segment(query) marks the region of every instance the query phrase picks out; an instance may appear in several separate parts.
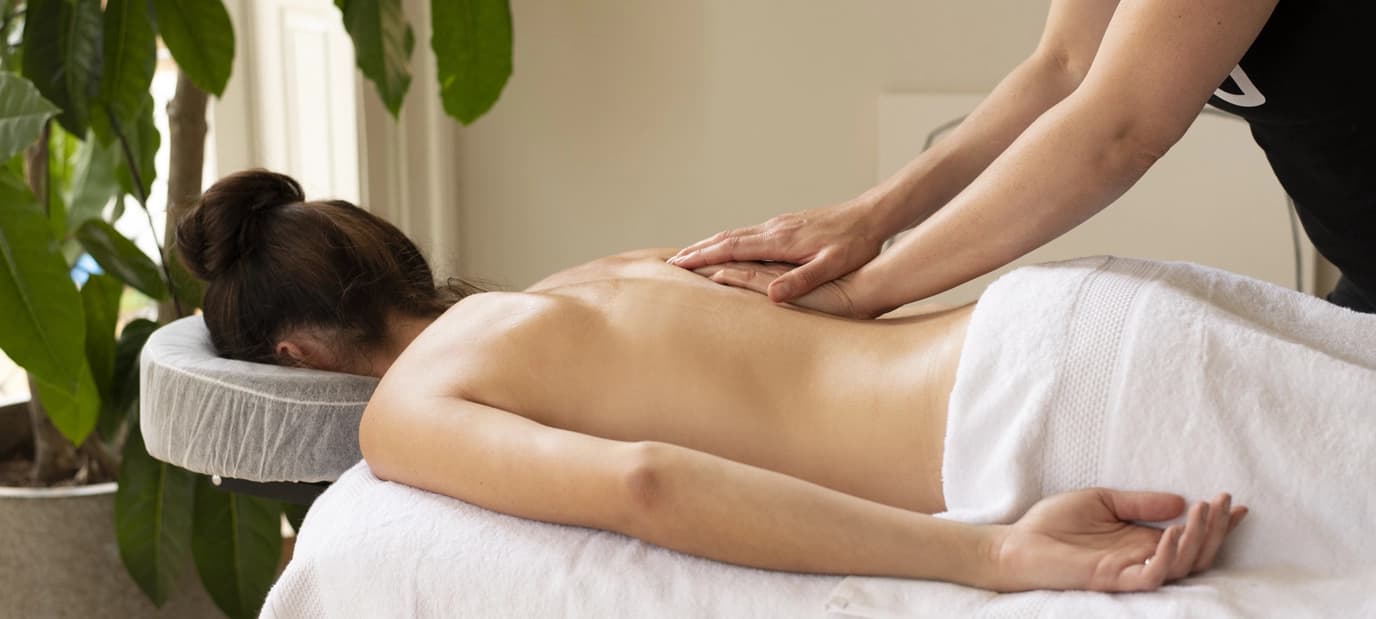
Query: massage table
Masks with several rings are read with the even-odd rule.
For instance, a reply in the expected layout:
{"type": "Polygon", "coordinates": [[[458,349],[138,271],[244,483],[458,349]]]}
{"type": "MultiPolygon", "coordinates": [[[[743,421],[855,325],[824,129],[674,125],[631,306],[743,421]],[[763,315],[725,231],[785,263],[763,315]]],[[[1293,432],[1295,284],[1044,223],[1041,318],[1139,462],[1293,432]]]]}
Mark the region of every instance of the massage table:
{"type": "Polygon", "coordinates": [[[745,568],[680,554],[617,533],[524,520],[374,477],[358,451],[357,425],[374,379],[219,359],[200,317],[183,318],[155,332],[142,353],[141,426],[150,455],[252,492],[270,491],[302,499],[328,485],[311,506],[297,539],[294,557],[267,597],[265,617],[739,617],[1160,616],[1376,616],[1376,463],[1376,318],[1354,314],[1278,287],[1193,265],[1103,257],[1020,269],[991,286],[973,317],[952,400],[943,474],[950,517],[970,522],[1011,521],[1040,496],[1072,487],[1100,485],[1173,491],[1195,499],[1229,489],[1254,512],[1229,541],[1218,569],[1142,595],[1039,591],[1004,595],[938,582],[794,574],[745,568]],[[1218,449],[1182,451],[1149,436],[1185,432],[1218,435],[1218,449]],[[1312,373],[1313,385],[1232,382],[1271,371],[1312,373]],[[1197,372],[1206,380],[1169,382],[1171,393],[1154,392],[1150,372],[1197,372]],[[1089,468],[1041,461],[1058,452],[1093,455],[1089,468]],[[1296,404],[1326,397],[1327,419],[1319,422],[1296,404]],[[1306,430],[1323,440],[1284,445],[1281,433],[1306,430]],[[1145,412],[1141,421],[1097,416],[1126,406],[1145,412]]]}
{"type": "Polygon", "coordinates": [[[453,499],[375,478],[360,457],[357,426],[376,379],[218,358],[200,315],[174,321],[151,336],[141,357],[141,428],[150,456],[216,478],[222,488],[296,501],[314,501],[299,531],[292,560],[270,593],[262,614],[267,617],[481,617],[610,616],[795,617],[826,616],[827,594],[842,578],[754,570],[683,555],[614,533],[524,520],[485,510],[453,499]]]}

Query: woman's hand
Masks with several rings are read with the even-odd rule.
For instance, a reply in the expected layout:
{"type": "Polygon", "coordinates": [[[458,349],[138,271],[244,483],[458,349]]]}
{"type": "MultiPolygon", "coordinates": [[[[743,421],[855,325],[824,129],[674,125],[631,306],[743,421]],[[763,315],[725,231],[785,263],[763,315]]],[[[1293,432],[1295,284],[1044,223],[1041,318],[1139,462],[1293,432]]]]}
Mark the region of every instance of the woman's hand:
{"type": "Polygon", "coordinates": [[[1171,494],[1090,489],[1050,496],[1035,504],[1017,523],[998,529],[992,549],[995,569],[987,588],[1003,591],[1086,589],[1100,591],[1140,591],[1156,589],[1163,584],[1210,568],[1226,535],[1246,516],[1246,507],[1231,507],[1231,498],[1226,493],[1209,502],[1199,502],[1190,508],[1186,523],[1162,530],[1135,524],[1131,521],[1161,521],[1176,518],[1185,508],[1184,499],[1171,494]]]}
{"type": "Polygon", "coordinates": [[[800,298],[827,283],[853,272],[877,256],[889,232],[880,228],[872,206],[858,200],[838,205],[777,216],[760,225],[722,232],[685,248],[669,260],[670,264],[692,270],[728,262],[769,261],[789,263],[798,267],[777,276],[764,292],[775,302],[797,302],[800,298]]]}
{"type": "MultiPolygon", "coordinates": [[[[768,295],[772,284],[800,268],[792,264],[777,262],[741,262],[731,261],[698,268],[694,272],[709,278],[714,282],[768,295]]],[[[792,305],[845,317],[866,319],[875,318],[879,313],[857,304],[858,294],[854,276],[850,275],[826,282],[808,292],[791,300],[792,305]]]]}

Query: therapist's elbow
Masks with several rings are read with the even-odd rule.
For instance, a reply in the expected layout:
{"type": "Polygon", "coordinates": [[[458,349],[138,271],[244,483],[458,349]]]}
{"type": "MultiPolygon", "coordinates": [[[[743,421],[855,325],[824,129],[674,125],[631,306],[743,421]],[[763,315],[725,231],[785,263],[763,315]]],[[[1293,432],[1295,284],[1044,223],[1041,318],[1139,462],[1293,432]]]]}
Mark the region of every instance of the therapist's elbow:
{"type": "Polygon", "coordinates": [[[1089,130],[1092,135],[1091,142],[1098,145],[1093,159],[1106,178],[1119,178],[1131,183],[1144,174],[1162,158],[1183,136],[1191,123],[1174,119],[1154,118],[1120,109],[1107,111],[1101,109],[1082,114],[1070,114],[1066,120],[1071,130],[1089,130]]]}
{"type": "Polygon", "coordinates": [[[1078,106],[1087,113],[1100,116],[1098,125],[1104,135],[1108,150],[1107,155],[1116,161],[1134,170],[1143,172],[1157,162],[1183,137],[1198,115],[1198,110],[1187,113],[1165,101],[1141,97],[1088,92],[1078,106]]]}
{"type": "Polygon", "coordinates": [[[1179,127],[1173,124],[1145,121],[1141,119],[1126,118],[1120,119],[1113,131],[1109,142],[1113,157],[1132,172],[1143,173],[1158,161],[1182,138],[1189,124],[1179,127]]]}

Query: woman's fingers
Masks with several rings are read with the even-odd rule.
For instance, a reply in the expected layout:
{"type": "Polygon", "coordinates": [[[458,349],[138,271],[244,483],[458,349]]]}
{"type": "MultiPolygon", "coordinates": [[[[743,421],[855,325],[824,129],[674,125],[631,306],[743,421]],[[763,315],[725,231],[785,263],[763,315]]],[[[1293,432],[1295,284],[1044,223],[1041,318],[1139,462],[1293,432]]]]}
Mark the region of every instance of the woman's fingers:
{"type": "Polygon", "coordinates": [[[1230,520],[1227,528],[1227,532],[1230,533],[1236,528],[1249,513],[1249,509],[1244,506],[1233,507],[1230,517],[1230,520]]]}
{"type": "Polygon", "coordinates": [[[1182,578],[1188,575],[1192,572],[1208,538],[1211,507],[1209,503],[1199,502],[1190,509],[1184,531],[1179,542],[1179,551],[1168,572],[1168,578],[1172,580],[1182,578]]]}
{"type": "Polygon", "coordinates": [[[1206,570],[1211,567],[1224,539],[1231,528],[1232,513],[1231,496],[1225,493],[1214,499],[1211,505],[1205,541],[1200,553],[1192,567],[1192,571],[1206,570]]]}
{"type": "Polygon", "coordinates": [[[1178,545],[1181,535],[1181,529],[1179,525],[1168,527],[1158,540],[1155,553],[1140,568],[1132,582],[1124,590],[1152,590],[1162,585],[1168,578],[1170,569],[1178,555],[1178,545]]]}
{"type": "Polygon", "coordinates": [[[1167,529],[1158,540],[1155,553],[1141,565],[1130,566],[1123,571],[1124,585],[1131,589],[1149,590],[1199,571],[1211,568],[1226,536],[1246,517],[1248,510],[1244,506],[1232,507],[1230,495],[1223,494],[1209,502],[1200,502],[1190,508],[1185,526],[1175,525],[1167,529]]]}
{"type": "Polygon", "coordinates": [[[1185,511],[1187,504],[1183,498],[1175,494],[1141,491],[1128,491],[1100,488],[1095,491],[1112,512],[1116,519],[1126,521],[1161,521],[1173,519],[1185,511]]]}

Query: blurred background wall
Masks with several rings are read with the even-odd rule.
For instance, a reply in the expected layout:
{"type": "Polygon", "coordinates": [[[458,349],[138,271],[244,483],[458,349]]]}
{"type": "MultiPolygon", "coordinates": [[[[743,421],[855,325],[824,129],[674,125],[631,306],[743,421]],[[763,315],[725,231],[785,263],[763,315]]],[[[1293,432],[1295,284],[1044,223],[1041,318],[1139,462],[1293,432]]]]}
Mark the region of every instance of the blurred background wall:
{"type": "Polygon", "coordinates": [[[516,31],[515,76],[491,115],[458,132],[456,168],[461,214],[457,257],[463,270],[512,285],[524,285],[559,267],[628,248],[684,245],[725,227],[756,223],[778,213],[828,204],[856,195],[877,181],[877,108],[880,93],[914,91],[985,93],[1036,46],[1048,0],[871,0],[855,1],[737,0],[552,2],[520,0],[513,3],[516,31]]]}
{"type": "MultiPolygon", "coordinates": [[[[310,192],[354,196],[416,237],[443,274],[476,276],[508,288],[521,288],[556,270],[628,248],[685,245],[723,228],[757,223],[779,213],[835,203],[866,190],[895,167],[895,153],[920,151],[927,120],[946,113],[943,100],[975,101],[1035,48],[1050,0],[584,0],[577,2],[511,0],[515,27],[515,73],[492,112],[466,128],[443,116],[434,90],[426,0],[402,0],[418,34],[411,92],[396,123],[338,52],[343,32],[330,0],[237,0],[236,27],[250,48],[215,116],[231,139],[217,138],[221,172],[261,164],[302,176],[310,192]],[[354,96],[309,97],[291,75],[308,75],[331,94],[351,79],[354,96]],[[331,130],[326,137],[305,134],[354,121],[357,131],[331,130]],[[278,64],[319,67],[330,79],[278,64]],[[340,151],[357,139],[357,163],[340,151]],[[922,95],[938,95],[937,108],[923,108],[922,95]],[[327,172],[357,166],[357,179],[327,172]]],[[[1199,147],[1164,180],[1144,184],[1132,200],[1171,208],[1087,227],[1069,251],[1192,259],[1294,285],[1285,201],[1242,123],[1192,132],[1199,147]],[[1221,195],[1198,196],[1197,185],[1220,185],[1221,195]],[[1144,235],[1141,222],[1151,219],[1158,232],[1144,235]],[[1162,247],[1141,244],[1143,237],[1167,241],[1162,247]],[[1212,182],[1210,174],[1226,175],[1228,185],[1212,182]],[[1217,202],[1229,202],[1235,210],[1219,211],[1217,202]],[[1201,240],[1173,233],[1191,229],[1201,240]]],[[[1306,285],[1312,286],[1312,253],[1305,252],[1306,285]]]]}

